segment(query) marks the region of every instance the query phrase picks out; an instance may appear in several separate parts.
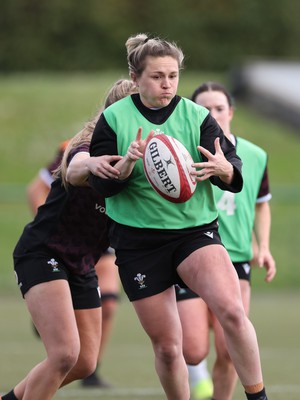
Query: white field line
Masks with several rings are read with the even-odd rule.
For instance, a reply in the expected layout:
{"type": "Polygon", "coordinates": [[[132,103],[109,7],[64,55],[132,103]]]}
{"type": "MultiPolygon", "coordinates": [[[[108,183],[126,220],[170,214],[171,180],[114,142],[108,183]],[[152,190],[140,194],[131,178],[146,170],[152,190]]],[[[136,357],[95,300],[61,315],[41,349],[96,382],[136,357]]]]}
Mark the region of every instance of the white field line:
{"type": "Polygon", "coordinates": [[[65,398],[74,397],[83,398],[103,396],[106,397],[140,397],[138,398],[146,397],[161,396],[164,394],[162,389],[158,388],[130,388],[108,389],[94,389],[90,388],[86,389],[87,388],[79,389],[66,389],[68,388],[59,390],[56,395],[59,398],[65,398]]]}

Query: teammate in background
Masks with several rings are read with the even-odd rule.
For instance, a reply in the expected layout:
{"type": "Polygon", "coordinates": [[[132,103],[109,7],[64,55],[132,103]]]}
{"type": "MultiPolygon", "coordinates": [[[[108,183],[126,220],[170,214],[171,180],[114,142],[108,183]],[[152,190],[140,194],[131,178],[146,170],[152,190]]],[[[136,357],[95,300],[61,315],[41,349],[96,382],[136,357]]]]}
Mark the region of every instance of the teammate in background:
{"type": "MultiPolygon", "coordinates": [[[[51,400],[60,387],[89,375],[95,370],[101,339],[101,299],[97,276],[94,266],[99,259],[102,252],[108,247],[107,228],[108,220],[105,211],[104,197],[94,191],[88,184],[88,177],[90,173],[117,178],[120,172],[110,164],[120,160],[121,156],[90,157],[89,148],[91,138],[98,116],[87,124],[70,142],[65,151],[61,165],[55,172],[55,178],[45,203],[39,207],[34,220],[26,226],[14,250],[14,266],[18,284],[32,318],[46,349],[46,358],[32,369],[27,376],[8,393],[2,396],[0,400],[51,400]]],[[[110,95],[121,93],[119,97],[112,98],[112,102],[135,91],[135,86],[132,82],[123,80],[117,83],[110,95]]]]}
{"type": "Polygon", "coordinates": [[[173,285],[177,283],[188,286],[203,298],[216,315],[224,330],[231,356],[249,400],[267,400],[264,386],[257,340],[254,328],[244,310],[237,276],[228,254],[219,237],[217,223],[217,211],[212,191],[212,183],[224,190],[238,192],[242,189],[241,162],[232,144],[224,135],[220,127],[205,108],[177,95],[180,71],[184,57],[181,50],[174,44],[158,38],[151,38],[144,34],[139,34],[128,39],[126,43],[130,77],[139,86],[139,93],[123,99],[104,110],[94,130],[89,153],[95,157],[107,154],[119,154],[124,157],[114,166],[121,172],[118,179],[103,179],[91,174],[89,180],[91,186],[106,197],[107,213],[111,219],[110,230],[111,245],[115,249],[121,281],[128,297],[132,303],[144,329],[151,339],[155,356],[155,367],[168,400],[190,400],[188,373],[182,350],[182,330],[177,308],[175,293],[173,285]],[[195,162],[195,178],[199,181],[194,194],[186,203],[170,203],[156,193],[149,184],[145,176],[141,159],[147,142],[155,132],[170,134],[185,145],[195,162]]]}
{"type": "MultiPolygon", "coordinates": [[[[271,198],[267,168],[267,155],[265,151],[247,140],[233,135],[230,126],[234,111],[232,98],[224,86],[216,82],[206,82],[196,89],[191,98],[196,103],[206,107],[219,124],[227,137],[234,145],[238,154],[243,162],[243,172],[244,184],[243,189],[239,194],[220,190],[214,186],[214,192],[219,213],[219,230],[222,241],[228,251],[239,278],[245,313],[249,315],[251,291],[251,269],[250,265],[253,258],[253,244],[255,251],[255,262],[261,268],[266,268],[265,282],[270,282],[276,274],[276,266],[270,251],[269,241],[270,237],[271,217],[269,202],[271,198]],[[254,243],[251,242],[254,233],[254,243]]],[[[183,294],[183,290],[177,289],[178,306],[183,326],[183,333],[187,360],[195,361],[198,355],[201,359],[206,356],[209,350],[208,336],[210,322],[213,328],[215,337],[216,358],[212,372],[214,390],[213,399],[231,400],[233,395],[237,380],[237,374],[228,352],[223,331],[216,317],[207,307],[202,299],[195,297],[195,294],[188,290],[183,294]],[[196,348],[201,352],[197,354],[196,348]]],[[[189,369],[195,380],[198,373],[199,388],[201,388],[201,366],[190,366],[189,369]]],[[[203,399],[197,391],[197,383],[192,389],[193,399],[203,399]]]]}
{"type": "Polygon", "coordinates": [[[211,399],[213,395],[213,384],[211,376],[208,370],[206,358],[209,352],[209,340],[210,314],[206,304],[197,294],[188,288],[184,288],[177,285],[175,286],[177,306],[182,326],[183,334],[183,352],[188,369],[189,375],[189,382],[192,400],[202,400],[211,399]]]}
{"type": "MultiPolygon", "coordinates": [[[[113,325],[116,310],[119,297],[119,290],[120,288],[118,272],[115,263],[115,257],[113,249],[109,248],[104,253],[96,264],[95,267],[101,289],[102,311],[102,332],[100,350],[98,357],[97,369],[89,376],[81,380],[82,385],[86,387],[92,387],[109,388],[112,386],[99,375],[99,370],[104,351],[105,351],[113,325]]],[[[44,203],[49,193],[53,179],[53,172],[60,164],[65,150],[69,142],[68,139],[61,144],[53,161],[46,167],[41,169],[38,174],[30,183],[27,188],[27,197],[29,205],[33,215],[36,215],[38,207],[44,203]]],[[[34,326],[34,331],[39,335],[34,326]]]]}

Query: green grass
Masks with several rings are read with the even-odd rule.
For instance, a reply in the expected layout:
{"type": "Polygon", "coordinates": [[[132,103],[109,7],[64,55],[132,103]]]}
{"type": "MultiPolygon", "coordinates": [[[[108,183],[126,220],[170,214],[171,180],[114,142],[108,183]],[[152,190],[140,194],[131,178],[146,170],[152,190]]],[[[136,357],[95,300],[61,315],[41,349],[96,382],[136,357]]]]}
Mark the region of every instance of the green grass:
{"type": "MultiPolygon", "coordinates": [[[[130,303],[124,298],[117,313],[115,328],[103,360],[102,371],[104,377],[108,379],[114,384],[115,388],[107,391],[83,389],[77,381],[58,392],[55,398],[66,398],[70,400],[80,399],[103,400],[131,400],[135,399],[160,400],[165,398],[162,392],[154,367],[154,362],[151,344],[139,324],[136,316],[130,303]]],[[[300,320],[297,318],[300,298],[299,291],[282,291],[259,293],[254,291],[252,299],[252,306],[251,317],[256,327],[260,346],[264,377],[270,400],[298,400],[300,396],[300,389],[298,368],[300,353],[299,342],[300,320]]],[[[45,356],[42,344],[32,333],[29,316],[25,311],[26,307],[20,295],[16,296],[2,296],[0,304],[0,318],[1,322],[0,339],[0,352],[1,356],[0,371],[0,393],[8,391],[38,362],[45,356]]],[[[233,400],[240,400],[244,398],[242,388],[239,383],[233,400]]],[[[207,361],[211,369],[214,356],[213,348],[207,361]]]]}

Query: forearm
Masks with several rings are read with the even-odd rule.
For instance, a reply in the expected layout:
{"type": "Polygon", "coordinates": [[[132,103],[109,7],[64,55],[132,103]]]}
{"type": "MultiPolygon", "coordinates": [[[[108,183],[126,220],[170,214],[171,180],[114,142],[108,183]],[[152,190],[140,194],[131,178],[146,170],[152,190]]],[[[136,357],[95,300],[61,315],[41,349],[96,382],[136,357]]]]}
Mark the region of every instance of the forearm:
{"type": "Polygon", "coordinates": [[[268,202],[265,202],[256,204],[256,211],[254,227],[255,236],[258,244],[259,252],[264,251],[269,251],[270,243],[271,218],[270,206],[268,202]]]}
{"type": "Polygon", "coordinates": [[[116,163],[114,167],[120,172],[119,179],[120,181],[127,179],[131,174],[134,168],[136,161],[131,159],[126,155],[120,160],[120,161],[116,163]]]}
{"type": "Polygon", "coordinates": [[[90,155],[86,152],[81,152],[77,154],[73,157],[73,158],[68,166],[66,173],[66,181],[72,185],[75,186],[84,186],[88,184],[89,183],[87,183],[90,171],[89,166],[90,155]]]}
{"type": "Polygon", "coordinates": [[[256,206],[256,214],[254,228],[258,246],[258,257],[257,262],[259,267],[265,267],[267,272],[266,274],[265,281],[268,282],[272,281],[276,274],[276,264],[274,259],[270,251],[270,238],[271,218],[271,214],[269,205],[268,201],[263,203],[258,203],[256,206]]]}
{"type": "Polygon", "coordinates": [[[45,203],[45,201],[49,192],[50,188],[40,177],[37,177],[28,185],[27,190],[27,199],[33,215],[36,215],[38,207],[45,203]]]}

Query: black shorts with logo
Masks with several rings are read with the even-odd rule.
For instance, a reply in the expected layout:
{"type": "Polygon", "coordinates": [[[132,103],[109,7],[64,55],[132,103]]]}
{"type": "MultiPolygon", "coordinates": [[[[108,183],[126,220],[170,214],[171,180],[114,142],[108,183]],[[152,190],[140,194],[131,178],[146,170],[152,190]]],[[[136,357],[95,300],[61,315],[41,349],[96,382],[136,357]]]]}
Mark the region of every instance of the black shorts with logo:
{"type": "Polygon", "coordinates": [[[120,246],[114,246],[116,253],[116,263],[119,268],[119,273],[123,287],[130,301],[133,301],[151,296],[159,293],[178,283],[182,287],[187,287],[177,274],[177,268],[183,260],[196,250],[207,245],[218,244],[222,245],[218,231],[218,225],[216,220],[213,223],[200,227],[176,230],[140,229],[121,226],[117,226],[111,230],[111,238],[113,242],[114,229],[118,230],[117,234],[123,236],[123,243],[120,239],[120,246]],[[124,244],[124,240],[126,243],[126,249],[124,244]]]}
{"type": "Polygon", "coordinates": [[[39,252],[28,253],[24,255],[18,255],[14,254],[14,267],[17,283],[21,291],[23,297],[30,288],[41,283],[62,279],[67,280],[69,284],[74,309],[84,309],[97,308],[101,306],[101,299],[100,290],[98,284],[98,279],[94,268],[85,275],[77,275],[69,271],[68,268],[52,253],[45,250],[39,252]]]}

